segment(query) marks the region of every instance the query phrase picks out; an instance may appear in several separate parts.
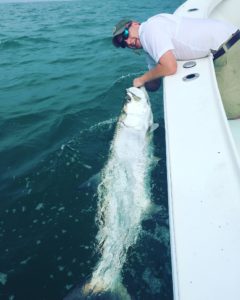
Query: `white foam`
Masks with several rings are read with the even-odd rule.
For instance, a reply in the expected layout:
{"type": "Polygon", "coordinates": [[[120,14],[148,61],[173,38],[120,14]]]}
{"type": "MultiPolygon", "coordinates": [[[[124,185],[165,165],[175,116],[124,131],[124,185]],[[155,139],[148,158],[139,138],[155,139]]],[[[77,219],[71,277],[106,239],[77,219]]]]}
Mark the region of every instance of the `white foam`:
{"type": "Polygon", "coordinates": [[[7,274],[6,274],[0,272],[0,283],[3,285],[5,285],[7,281],[7,274]]]}
{"type": "Polygon", "coordinates": [[[59,271],[62,271],[66,268],[64,266],[58,266],[59,271]]]}
{"type": "Polygon", "coordinates": [[[31,258],[32,257],[29,257],[19,263],[22,265],[24,265],[28,263],[29,260],[30,262],[31,258]]]}
{"type": "Polygon", "coordinates": [[[38,210],[40,210],[44,208],[44,204],[43,203],[39,203],[36,207],[35,209],[38,210]]]}
{"type": "Polygon", "coordinates": [[[96,130],[97,129],[107,126],[110,126],[108,125],[112,126],[117,120],[116,118],[113,118],[106,120],[98,123],[90,127],[89,130],[91,132],[96,130]]]}
{"type": "Polygon", "coordinates": [[[66,290],[70,290],[71,289],[73,285],[71,284],[69,284],[65,286],[66,290]]]}

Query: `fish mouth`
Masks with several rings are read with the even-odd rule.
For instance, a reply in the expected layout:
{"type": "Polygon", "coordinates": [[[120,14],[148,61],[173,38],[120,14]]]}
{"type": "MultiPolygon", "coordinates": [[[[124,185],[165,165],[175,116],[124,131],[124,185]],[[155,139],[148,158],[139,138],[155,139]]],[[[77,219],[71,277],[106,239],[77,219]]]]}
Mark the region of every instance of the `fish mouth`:
{"type": "Polygon", "coordinates": [[[141,99],[141,97],[139,97],[129,90],[127,90],[126,100],[129,102],[132,100],[136,101],[140,101],[141,99]]]}

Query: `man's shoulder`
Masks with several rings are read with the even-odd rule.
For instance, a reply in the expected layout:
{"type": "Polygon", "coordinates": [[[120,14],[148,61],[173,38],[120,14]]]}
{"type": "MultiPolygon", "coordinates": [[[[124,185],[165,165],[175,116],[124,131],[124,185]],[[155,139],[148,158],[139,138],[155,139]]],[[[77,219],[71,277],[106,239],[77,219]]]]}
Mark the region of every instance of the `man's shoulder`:
{"type": "Polygon", "coordinates": [[[168,13],[161,13],[156,15],[155,15],[149,18],[148,18],[146,22],[164,21],[166,22],[167,21],[176,21],[180,19],[181,17],[177,15],[168,13]]]}
{"type": "Polygon", "coordinates": [[[144,22],[142,24],[142,28],[146,29],[154,27],[159,25],[163,30],[165,26],[171,25],[175,23],[178,23],[180,19],[180,17],[173,14],[172,14],[160,13],[162,14],[158,14],[151,17],[144,22]]]}
{"type": "Polygon", "coordinates": [[[180,18],[172,14],[168,14],[162,13],[151,17],[141,24],[140,29],[140,36],[143,35],[149,35],[150,33],[155,34],[157,33],[163,35],[167,34],[172,31],[171,30],[172,26],[174,26],[178,23],[179,19],[180,18]]]}

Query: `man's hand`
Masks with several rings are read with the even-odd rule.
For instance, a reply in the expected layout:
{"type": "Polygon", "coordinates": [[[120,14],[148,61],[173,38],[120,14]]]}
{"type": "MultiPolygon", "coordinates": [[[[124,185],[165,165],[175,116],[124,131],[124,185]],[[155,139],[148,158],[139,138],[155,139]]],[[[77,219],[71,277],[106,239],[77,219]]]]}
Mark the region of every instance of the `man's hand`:
{"type": "Polygon", "coordinates": [[[143,81],[142,77],[137,77],[139,78],[135,78],[133,81],[133,86],[135,87],[139,87],[143,86],[145,82],[143,81]]]}

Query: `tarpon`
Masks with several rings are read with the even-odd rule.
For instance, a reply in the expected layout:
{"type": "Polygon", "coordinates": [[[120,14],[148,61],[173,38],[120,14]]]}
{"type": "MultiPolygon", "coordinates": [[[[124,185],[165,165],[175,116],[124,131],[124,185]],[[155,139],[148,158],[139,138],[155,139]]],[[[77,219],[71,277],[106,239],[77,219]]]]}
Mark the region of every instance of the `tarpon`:
{"type": "Polygon", "coordinates": [[[126,100],[116,126],[114,137],[111,146],[109,158],[101,174],[101,182],[98,187],[98,207],[97,222],[99,226],[99,231],[97,237],[101,257],[93,273],[89,282],[85,284],[82,288],[73,290],[64,300],[91,299],[119,299],[126,300],[130,298],[125,288],[122,283],[121,270],[126,258],[128,248],[136,242],[141,226],[141,220],[145,211],[150,204],[150,189],[149,179],[152,154],[151,133],[157,126],[153,124],[153,117],[150,103],[148,95],[144,87],[140,88],[131,87],[127,89],[126,100]]]}

